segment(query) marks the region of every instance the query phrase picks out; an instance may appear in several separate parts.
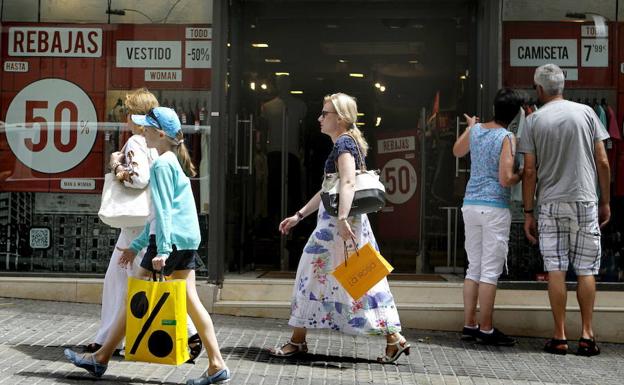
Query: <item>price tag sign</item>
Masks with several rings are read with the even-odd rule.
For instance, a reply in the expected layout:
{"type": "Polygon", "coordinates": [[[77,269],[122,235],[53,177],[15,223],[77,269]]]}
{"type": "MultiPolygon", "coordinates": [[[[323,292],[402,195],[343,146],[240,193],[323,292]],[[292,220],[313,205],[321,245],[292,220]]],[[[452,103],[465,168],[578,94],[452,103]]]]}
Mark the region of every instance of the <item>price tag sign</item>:
{"type": "Polygon", "coordinates": [[[597,38],[595,39],[581,39],[581,66],[586,67],[609,67],[608,38],[597,38]]]}
{"type": "Polygon", "coordinates": [[[212,68],[211,63],[212,41],[203,41],[199,40],[197,41],[186,41],[185,45],[186,49],[185,56],[185,68],[212,68]]]}

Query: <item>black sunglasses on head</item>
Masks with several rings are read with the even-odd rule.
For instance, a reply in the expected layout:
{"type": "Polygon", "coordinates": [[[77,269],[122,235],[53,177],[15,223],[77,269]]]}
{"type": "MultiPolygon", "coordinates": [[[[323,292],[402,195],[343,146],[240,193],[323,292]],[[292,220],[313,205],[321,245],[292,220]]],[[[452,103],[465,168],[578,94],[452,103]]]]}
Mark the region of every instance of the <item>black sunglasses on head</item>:
{"type": "Polygon", "coordinates": [[[154,109],[150,109],[147,114],[147,116],[151,117],[156,123],[157,124],[157,128],[162,129],[161,125],[158,119],[153,110],[154,109]]]}

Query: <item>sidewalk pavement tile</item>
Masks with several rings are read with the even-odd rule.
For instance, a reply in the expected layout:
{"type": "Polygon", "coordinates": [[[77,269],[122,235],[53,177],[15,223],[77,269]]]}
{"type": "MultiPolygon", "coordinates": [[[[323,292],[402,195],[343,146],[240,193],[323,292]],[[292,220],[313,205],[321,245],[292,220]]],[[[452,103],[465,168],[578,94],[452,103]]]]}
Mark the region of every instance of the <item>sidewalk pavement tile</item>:
{"type": "MultiPolygon", "coordinates": [[[[541,351],[543,339],[519,338],[519,344],[510,348],[487,346],[459,340],[459,333],[412,330],[405,330],[404,335],[412,343],[411,356],[402,356],[397,365],[379,365],[374,359],[384,351],[383,337],[355,337],[327,331],[310,331],[308,338],[309,353],[299,358],[278,359],[270,356],[266,349],[282,344],[289,339],[291,329],[284,320],[214,315],[213,319],[223,355],[233,373],[232,385],[422,385],[510,385],[580,384],[620,385],[624,376],[624,344],[601,344],[602,354],[596,357],[554,356],[541,351]]],[[[194,365],[184,364],[177,367],[125,361],[115,357],[102,379],[96,379],[66,361],[63,354],[63,348],[89,343],[97,331],[100,309],[98,305],[0,298],[0,384],[95,384],[99,385],[126,384],[183,384],[187,379],[202,376],[207,366],[205,351],[194,365]]],[[[571,340],[571,349],[576,349],[576,342],[571,340]]]]}

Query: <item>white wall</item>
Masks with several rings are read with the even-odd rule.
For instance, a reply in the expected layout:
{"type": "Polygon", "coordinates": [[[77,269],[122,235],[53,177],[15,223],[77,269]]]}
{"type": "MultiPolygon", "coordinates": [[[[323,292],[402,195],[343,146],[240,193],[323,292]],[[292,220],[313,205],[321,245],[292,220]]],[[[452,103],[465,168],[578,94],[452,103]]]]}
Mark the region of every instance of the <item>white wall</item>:
{"type": "MultiPolygon", "coordinates": [[[[166,23],[171,24],[212,23],[212,0],[112,0],[111,9],[133,9],[140,12],[127,10],[124,16],[110,15],[110,23],[128,23],[132,24],[149,23],[166,23]],[[167,16],[171,8],[171,13],[167,16]],[[139,13],[144,13],[147,17],[139,13]]],[[[40,22],[70,22],[93,23],[108,23],[108,17],[106,13],[108,5],[108,0],[41,0],[40,22]]],[[[15,21],[36,22],[38,18],[38,0],[3,0],[3,21],[15,21]]]]}

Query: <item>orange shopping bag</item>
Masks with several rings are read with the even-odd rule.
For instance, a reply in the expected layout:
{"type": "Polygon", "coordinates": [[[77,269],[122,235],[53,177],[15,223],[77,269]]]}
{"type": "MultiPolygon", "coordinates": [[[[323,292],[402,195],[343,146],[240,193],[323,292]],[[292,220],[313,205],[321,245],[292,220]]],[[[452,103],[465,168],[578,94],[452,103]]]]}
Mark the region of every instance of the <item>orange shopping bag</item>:
{"type": "Polygon", "coordinates": [[[332,274],[355,301],[360,298],[377,283],[388,275],[394,269],[377,250],[369,242],[349,256],[344,263],[337,267],[332,274]]]}

